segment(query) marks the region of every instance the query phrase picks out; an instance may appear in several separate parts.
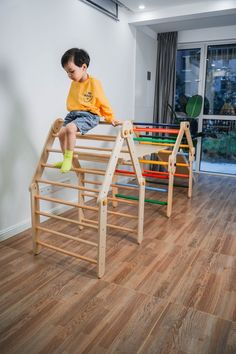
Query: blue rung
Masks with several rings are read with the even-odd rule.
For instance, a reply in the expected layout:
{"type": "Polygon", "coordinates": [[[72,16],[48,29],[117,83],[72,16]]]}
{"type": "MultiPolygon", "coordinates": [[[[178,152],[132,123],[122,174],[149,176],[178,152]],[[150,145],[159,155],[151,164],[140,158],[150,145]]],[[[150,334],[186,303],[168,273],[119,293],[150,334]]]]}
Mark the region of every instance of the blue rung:
{"type": "Polygon", "coordinates": [[[188,153],[178,152],[177,155],[180,156],[188,156],[190,154],[188,153]]]}
{"type": "MultiPolygon", "coordinates": [[[[156,191],[162,192],[166,192],[169,190],[162,188],[158,188],[145,186],[146,191],[147,190],[156,191]]],[[[138,188],[139,186],[135,184],[130,184],[120,183],[116,183],[117,186],[125,186],[138,188]]]]}
{"type": "Polygon", "coordinates": [[[134,124],[132,125],[148,126],[163,127],[174,127],[179,128],[180,126],[179,124],[175,124],[159,123],[153,123],[137,122],[131,122],[134,124]]]}

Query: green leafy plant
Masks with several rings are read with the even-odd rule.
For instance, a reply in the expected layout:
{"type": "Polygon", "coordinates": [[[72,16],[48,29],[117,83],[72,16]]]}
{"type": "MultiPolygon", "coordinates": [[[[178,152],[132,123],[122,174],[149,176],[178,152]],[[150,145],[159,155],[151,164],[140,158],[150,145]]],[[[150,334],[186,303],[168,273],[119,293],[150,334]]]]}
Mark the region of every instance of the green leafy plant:
{"type": "Polygon", "coordinates": [[[195,95],[191,97],[190,97],[187,102],[186,107],[186,113],[189,118],[196,118],[200,115],[202,107],[203,100],[201,95],[195,95]]]}

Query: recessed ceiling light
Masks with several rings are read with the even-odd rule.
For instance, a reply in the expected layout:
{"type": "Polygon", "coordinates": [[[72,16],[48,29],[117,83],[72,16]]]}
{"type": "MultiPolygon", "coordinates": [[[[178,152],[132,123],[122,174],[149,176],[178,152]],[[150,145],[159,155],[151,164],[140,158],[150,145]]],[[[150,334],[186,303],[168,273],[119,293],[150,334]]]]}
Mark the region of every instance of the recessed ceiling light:
{"type": "Polygon", "coordinates": [[[141,10],[145,9],[145,5],[139,5],[139,9],[141,10]]]}

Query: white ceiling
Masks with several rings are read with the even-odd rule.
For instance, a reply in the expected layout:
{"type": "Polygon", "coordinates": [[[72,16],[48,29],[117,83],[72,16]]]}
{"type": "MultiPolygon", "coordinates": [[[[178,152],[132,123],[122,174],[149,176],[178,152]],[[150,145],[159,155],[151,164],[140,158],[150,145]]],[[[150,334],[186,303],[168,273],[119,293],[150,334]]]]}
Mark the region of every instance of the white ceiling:
{"type": "Polygon", "coordinates": [[[131,10],[134,12],[152,11],[170,7],[182,6],[199,4],[200,6],[204,6],[204,3],[220,4],[234,3],[234,1],[220,0],[121,0],[121,2],[131,10]],[[145,10],[141,10],[139,9],[139,5],[145,5],[145,10]]]}
{"type": "Polygon", "coordinates": [[[122,0],[120,1],[132,11],[131,22],[137,26],[147,26],[157,33],[160,32],[177,31],[213,27],[232,25],[236,25],[236,0],[158,0],[122,0]],[[144,5],[145,9],[141,10],[137,7],[140,5],[144,5]]]}

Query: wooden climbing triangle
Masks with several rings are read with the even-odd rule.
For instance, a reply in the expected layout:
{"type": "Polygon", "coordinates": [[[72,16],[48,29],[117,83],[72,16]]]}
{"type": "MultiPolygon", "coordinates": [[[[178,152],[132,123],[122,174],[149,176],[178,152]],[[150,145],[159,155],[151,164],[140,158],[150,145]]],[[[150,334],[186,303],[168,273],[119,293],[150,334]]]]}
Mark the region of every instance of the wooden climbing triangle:
{"type": "Polygon", "coordinates": [[[137,157],[135,151],[134,143],[132,138],[133,128],[131,122],[125,120],[122,125],[113,129],[118,133],[115,135],[106,135],[91,133],[97,129],[95,128],[88,134],[82,135],[78,133],[74,152],[72,172],[76,179],[76,183],[66,183],[59,180],[61,173],[50,161],[50,155],[55,154],[62,153],[61,149],[53,147],[58,139],[58,133],[63,123],[63,119],[57,119],[52,125],[45,142],[42,153],[30,186],[31,198],[32,229],[33,247],[34,254],[39,254],[42,247],[44,247],[97,265],[97,274],[99,278],[103,277],[105,270],[106,244],[107,226],[136,235],[138,244],[142,243],[143,235],[143,224],[145,184],[145,180],[142,176],[140,165],[137,157]],[[130,215],[126,213],[108,210],[108,202],[115,204],[127,202],[115,196],[117,178],[119,177],[116,173],[117,166],[125,159],[132,161],[132,166],[135,172],[139,189],[139,200],[135,204],[137,215],[130,215]],[[42,239],[45,233],[71,240],[87,246],[97,248],[96,255],[94,258],[66,249],[65,247],[46,242],[42,239]],[[74,202],[58,198],[43,194],[41,186],[49,185],[55,188],[71,189],[78,192],[78,201],[74,202]],[[73,207],[78,209],[77,219],[70,219],[64,216],[55,214],[51,211],[43,210],[43,204],[52,203],[56,205],[63,205],[69,207],[73,207]],[[56,231],[44,225],[42,218],[55,219],[65,225],[69,223],[77,226],[78,235],[70,235],[60,231],[56,231]],[[130,218],[136,220],[136,228],[131,228],[107,223],[107,214],[115,215],[119,223],[119,218],[124,217],[130,218]],[[87,227],[97,231],[97,242],[86,240],[83,236],[83,229],[87,227]],[[97,213],[97,219],[93,220],[86,218],[85,213],[88,210],[97,213]],[[96,198],[97,207],[95,207],[86,202],[85,197],[96,198]],[[101,181],[90,179],[86,176],[101,176],[101,181]],[[93,165],[101,164],[101,168],[93,167],[93,165]],[[104,145],[97,146],[99,142],[104,145]],[[93,184],[93,188],[87,186],[93,184]],[[107,147],[110,143],[112,147],[107,147]],[[83,166],[84,161],[87,165],[83,166]]]}

